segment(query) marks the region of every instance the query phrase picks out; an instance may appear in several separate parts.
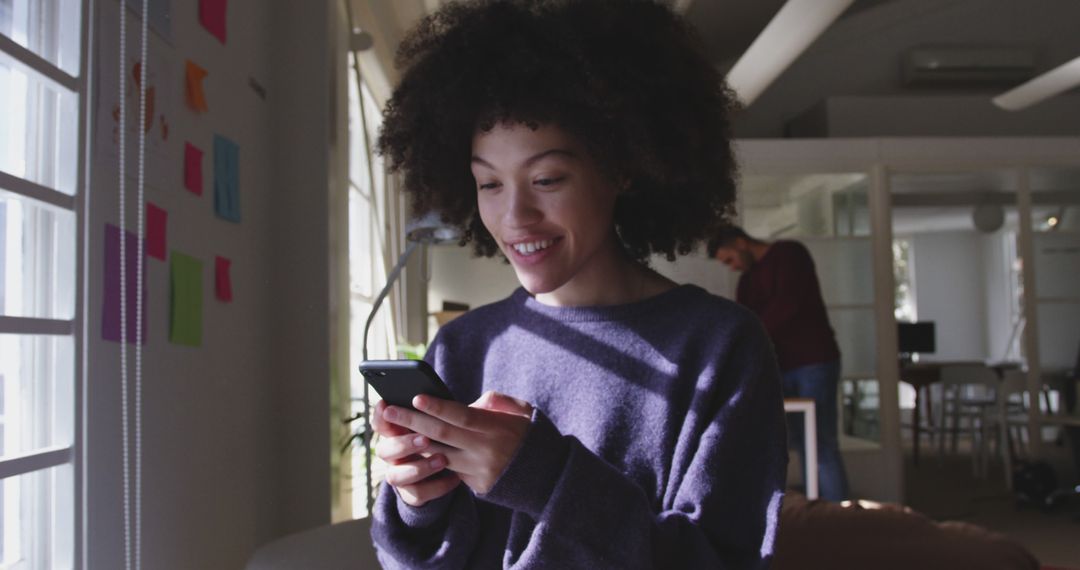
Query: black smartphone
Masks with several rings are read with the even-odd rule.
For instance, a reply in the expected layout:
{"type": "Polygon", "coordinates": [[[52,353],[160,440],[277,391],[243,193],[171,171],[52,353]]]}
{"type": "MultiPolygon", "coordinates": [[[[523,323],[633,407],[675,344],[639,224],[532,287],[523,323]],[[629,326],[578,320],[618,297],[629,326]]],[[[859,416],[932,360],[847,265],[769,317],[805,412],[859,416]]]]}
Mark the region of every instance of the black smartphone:
{"type": "Polygon", "coordinates": [[[365,379],[388,404],[413,409],[412,400],[415,396],[423,394],[446,400],[454,400],[453,396],[436,372],[427,362],[420,360],[369,360],[363,362],[359,368],[361,374],[365,379]]]}

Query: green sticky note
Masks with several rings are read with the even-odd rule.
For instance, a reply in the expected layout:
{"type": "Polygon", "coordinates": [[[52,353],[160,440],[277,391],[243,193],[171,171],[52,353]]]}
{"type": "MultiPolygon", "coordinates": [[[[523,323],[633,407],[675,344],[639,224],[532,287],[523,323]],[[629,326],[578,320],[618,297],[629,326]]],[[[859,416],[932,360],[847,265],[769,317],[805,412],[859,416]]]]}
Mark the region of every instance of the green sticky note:
{"type": "Polygon", "coordinates": [[[170,256],[171,275],[170,310],[170,325],[169,340],[173,343],[190,346],[201,346],[202,334],[202,275],[203,263],[197,259],[173,250],[170,256]]]}

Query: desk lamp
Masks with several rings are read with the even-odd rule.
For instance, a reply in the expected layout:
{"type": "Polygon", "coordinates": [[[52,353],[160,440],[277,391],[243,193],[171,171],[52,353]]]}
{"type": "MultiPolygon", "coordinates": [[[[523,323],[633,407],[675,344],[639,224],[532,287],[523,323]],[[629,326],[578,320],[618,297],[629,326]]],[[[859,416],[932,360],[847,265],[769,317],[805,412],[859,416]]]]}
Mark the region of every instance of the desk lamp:
{"type": "MultiPolygon", "coordinates": [[[[446,225],[435,211],[424,216],[410,220],[406,225],[406,234],[407,246],[388,275],[386,284],[375,300],[364,327],[362,351],[362,361],[368,361],[368,337],[370,328],[381,304],[390,291],[414,250],[419,246],[425,244],[437,244],[460,243],[462,235],[460,229],[446,225]]],[[[365,462],[367,497],[367,509],[370,514],[373,503],[373,487],[370,448],[372,433],[370,422],[370,405],[368,384],[363,382],[363,413],[365,429],[363,438],[366,455],[365,462]]]]}

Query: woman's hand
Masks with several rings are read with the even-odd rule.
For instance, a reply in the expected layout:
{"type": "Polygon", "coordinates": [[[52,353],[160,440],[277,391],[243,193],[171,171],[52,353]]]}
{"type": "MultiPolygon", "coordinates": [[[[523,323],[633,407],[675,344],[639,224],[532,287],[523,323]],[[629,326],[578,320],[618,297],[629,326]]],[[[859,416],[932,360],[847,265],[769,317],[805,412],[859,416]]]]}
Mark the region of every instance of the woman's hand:
{"type": "Polygon", "coordinates": [[[403,501],[412,506],[417,507],[447,494],[460,484],[460,478],[453,472],[445,471],[447,460],[445,455],[432,452],[428,438],[388,422],[383,418],[387,406],[385,402],[381,401],[377,403],[372,426],[382,436],[375,448],[376,455],[388,463],[386,479],[389,484],[395,487],[403,501]]]}
{"type": "MultiPolygon", "coordinates": [[[[415,432],[412,437],[424,437],[426,450],[446,458],[448,467],[477,494],[488,493],[502,474],[520,446],[531,423],[532,406],[525,402],[494,392],[487,392],[470,406],[424,395],[416,396],[412,402],[419,412],[393,406],[385,408],[380,415],[397,430],[415,432]]],[[[394,448],[401,455],[408,450],[394,448]]]]}

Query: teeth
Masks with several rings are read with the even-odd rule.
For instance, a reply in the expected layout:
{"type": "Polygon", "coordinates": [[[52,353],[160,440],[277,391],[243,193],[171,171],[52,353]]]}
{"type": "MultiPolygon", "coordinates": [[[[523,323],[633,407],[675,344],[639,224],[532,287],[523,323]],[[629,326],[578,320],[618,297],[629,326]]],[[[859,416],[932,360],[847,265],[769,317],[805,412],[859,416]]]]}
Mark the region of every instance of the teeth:
{"type": "Polygon", "coordinates": [[[522,243],[516,244],[512,246],[515,250],[524,255],[529,255],[541,250],[545,249],[553,243],[553,240],[543,240],[538,242],[522,243]]]}

